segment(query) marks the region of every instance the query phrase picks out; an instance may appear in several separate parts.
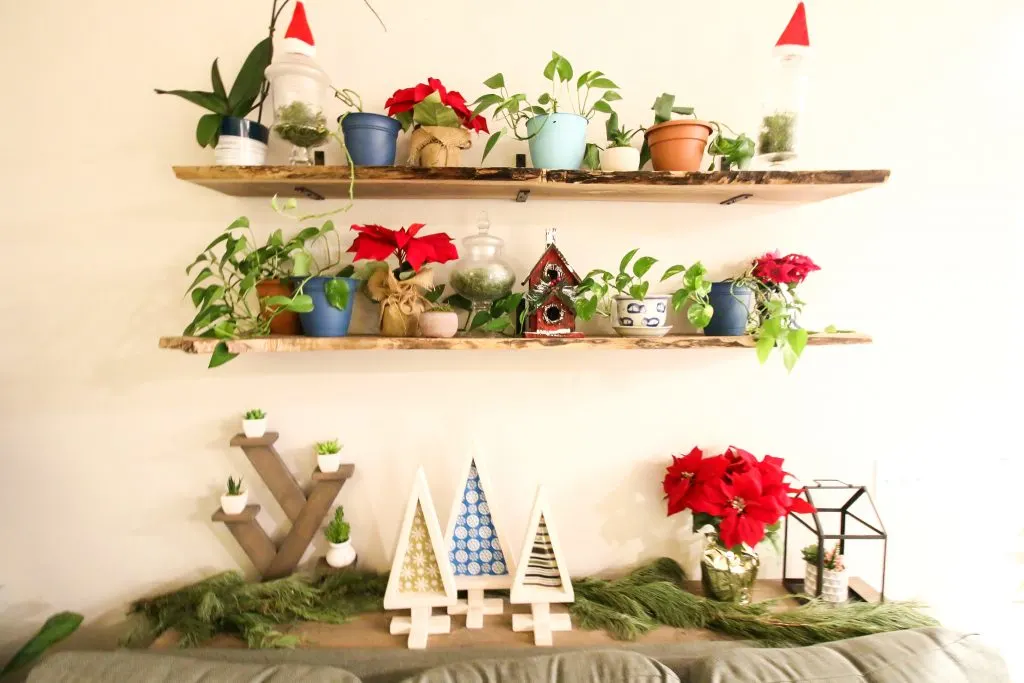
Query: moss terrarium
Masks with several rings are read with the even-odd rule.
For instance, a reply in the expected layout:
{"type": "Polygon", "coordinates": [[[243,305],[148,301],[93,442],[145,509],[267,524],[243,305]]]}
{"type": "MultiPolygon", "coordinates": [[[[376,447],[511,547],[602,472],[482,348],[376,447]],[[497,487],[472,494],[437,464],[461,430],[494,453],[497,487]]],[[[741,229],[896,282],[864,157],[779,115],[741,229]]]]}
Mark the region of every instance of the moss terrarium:
{"type": "Polygon", "coordinates": [[[305,150],[304,155],[308,159],[310,149],[324,144],[330,135],[325,116],[319,109],[315,109],[305,102],[296,101],[277,109],[274,129],[280,137],[295,146],[296,150],[305,150]]]}
{"type": "Polygon", "coordinates": [[[796,128],[797,118],[796,114],[789,112],[780,112],[764,116],[758,140],[758,154],[770,162],[783,162],[796,156],[796,128]]]}
{"type": "Polygon", "coordinates": [[[478,233],[463,239],[462,259],[456,264],[450,276],[450,284],[456,292],[472,302],[473,306],[467,321],[467,329],[478,312],[489,310],[492,303],[510,294],[515,281],[515,274],[511,267],[500,257],[504,243],[502,239],[488,234],[490,226],[489,218],[483,212],[478,222],[478,233]]]}

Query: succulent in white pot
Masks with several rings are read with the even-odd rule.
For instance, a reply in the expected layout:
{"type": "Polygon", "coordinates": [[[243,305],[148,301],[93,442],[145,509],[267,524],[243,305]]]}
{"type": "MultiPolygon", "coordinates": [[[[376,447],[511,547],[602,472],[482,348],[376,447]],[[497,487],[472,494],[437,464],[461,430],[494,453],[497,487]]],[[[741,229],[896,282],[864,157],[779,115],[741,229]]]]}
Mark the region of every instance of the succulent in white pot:
{"type": "Polygon", "coordinates": [[[334,517],[325,529],[324,534],[330,545],[326,558],[328,565],[335,568],[340,568],[350,566],[356,561],[357,555],[350,538],[350,524],[344,520],[344,506],[339,506],[335,511],[334,517]]]}
{"type": "Polygon", "coordinates": [[[225,494],[221,496],[221,507],[225,514],[232,515],[237,515],[242,513],[247,505],[248,497],[248,491],[243,488],[241,476],[237,481],[232,477],[229,477],[225,494]]]}
{"type": "Polygon", "coordinates": [[[609,146],[601,152],[600,163],[602,171],[638,171],[640,164],[640,150],[631,145],[633,137],[643,132],[643,127],[629,130],[624,126],[619,126],[617,113],[613,112],[609,117],[606,123],[606,135],[609,146]]]}
{"type": "MultiPolygon", "coordinates": [[[[823,565],[820,578],[821,584],[821,599],[827,602],[836,603],[846,602],[849,596],[849,578],[838,543],[832,549],[825,552],[823,556],[823,565]]],[[[802,555],[806,563],[804,585],[804,593],[811,596],[817,596],[819,582],[818,559],[818,547],[816,543],[802,549],[802,555]]]]}
{"type": "Polygon", "coordinates": [[[317,458],[318,466],[321,472],[328,473],[336,472],[340,468],[341,460],[340,450],[341,446],[337,439],[328,441],[318,442],[315,447],[317,458]]]}
{"type": "Polygon", "coordinates": [[[253,409],[246,412],[243,419],[243,432],[247,438],[258,438],[265,435],[267,424],[266,412],[261,409],[253,409]]]}
{"type": "Polygon", "coordinates": [[[459,322],[458,315],[451,306],[444,304],[434,304],[430,310],[420,313],[418,318],[420,334],[425,337],[440,338],[450,338],[455,336],[458,331],[459,322]]]}

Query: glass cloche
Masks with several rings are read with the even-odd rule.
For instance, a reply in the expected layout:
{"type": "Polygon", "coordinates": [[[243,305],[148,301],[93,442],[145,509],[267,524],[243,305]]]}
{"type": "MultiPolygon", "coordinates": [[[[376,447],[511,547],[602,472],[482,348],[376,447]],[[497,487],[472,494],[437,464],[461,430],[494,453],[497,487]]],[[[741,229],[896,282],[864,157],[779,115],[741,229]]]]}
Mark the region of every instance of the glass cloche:
{"type": "Polygon", "coordinates": [[[511,293],[515,280],[515,274],[510,265],[501,258],[504,241],[497,237],[489,235],[490,223],[487,213],[482,212],[478,221],[478,233],[463,239],[462,257],[456,264],[450,276],[450,283],[454,290],[471,301],[473,305],[466,328],[479,311],[488,311],[492,302],[511,293]]]}

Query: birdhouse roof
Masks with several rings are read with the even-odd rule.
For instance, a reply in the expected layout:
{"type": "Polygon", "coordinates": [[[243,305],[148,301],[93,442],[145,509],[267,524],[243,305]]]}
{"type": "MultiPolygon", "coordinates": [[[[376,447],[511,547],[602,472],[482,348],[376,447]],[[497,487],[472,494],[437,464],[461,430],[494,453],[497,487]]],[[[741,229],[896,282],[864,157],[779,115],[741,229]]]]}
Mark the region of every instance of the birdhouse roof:
{"type": "Polygon", "coordinates": [[[541,268],[546,262],[547,258],[553,251],[565,267],[567,276],[571,276],[574,280],[573,285],[577,285],[581,282],[581,278],[573,269],[556,244],[551,243],[547,247],[521,284],[524,285],[537,275],[541,268]]]}

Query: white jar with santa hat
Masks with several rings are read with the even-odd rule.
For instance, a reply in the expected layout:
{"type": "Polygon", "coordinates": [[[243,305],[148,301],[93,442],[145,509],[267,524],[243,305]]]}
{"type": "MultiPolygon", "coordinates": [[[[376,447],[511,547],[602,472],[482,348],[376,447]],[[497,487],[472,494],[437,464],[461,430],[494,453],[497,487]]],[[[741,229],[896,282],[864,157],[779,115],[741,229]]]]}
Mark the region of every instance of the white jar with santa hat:
{"type": "Polygon", "coordinates": [[[275,51],[273,61],[266,69],[265,76],[270,83],[273,98],[275,119],[273,130],[282,138],[293,145],[290,163],[296,165],[308,165],[312,163],[312,149],[325,143],[330,134],[323,111],[323,107],[330,83],[329,77],[315,60],[316,48],[303,3],[297,0],[291,22],[281,44],[275,51]]]}
{"type": "Polygon", "coordinates": [[[762,122],[758,137],[757,152],[754,162],[755,167],[761,169],[788,169],[792,167],[798,153],[800,126],[805,102],[808,78],[807,72],[810,49],[804,2],[799,2],[793,16],[774,47],[772,72],[767,82],[762,122]]]}

